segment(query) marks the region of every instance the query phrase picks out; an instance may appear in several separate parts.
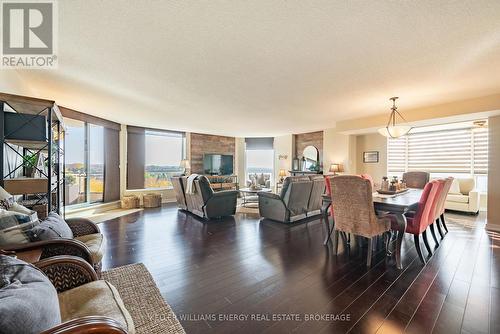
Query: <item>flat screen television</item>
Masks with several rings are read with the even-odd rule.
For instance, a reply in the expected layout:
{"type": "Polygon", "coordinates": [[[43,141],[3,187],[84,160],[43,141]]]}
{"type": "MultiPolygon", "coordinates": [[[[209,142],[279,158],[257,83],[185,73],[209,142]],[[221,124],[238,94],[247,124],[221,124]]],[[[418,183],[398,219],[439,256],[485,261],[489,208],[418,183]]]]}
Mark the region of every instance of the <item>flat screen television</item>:
{"type": "Polygon", "coordinates": [[[233,175],[233,155],[209,154],[204,154],[203,159],[203,168],[205,174],[214,175],[233,175]]]}

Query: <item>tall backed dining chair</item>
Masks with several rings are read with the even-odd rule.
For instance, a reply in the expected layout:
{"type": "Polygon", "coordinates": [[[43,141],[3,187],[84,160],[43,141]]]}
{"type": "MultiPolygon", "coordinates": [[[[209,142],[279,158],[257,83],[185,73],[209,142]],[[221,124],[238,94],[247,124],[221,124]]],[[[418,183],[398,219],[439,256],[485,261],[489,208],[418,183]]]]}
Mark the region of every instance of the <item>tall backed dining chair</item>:
{"type": "Polygon", "coordinates": [[[408,172],[404,173],[402,179],[408,188],[413,188],[424,189],[425,185],[429,182],[430,176],[431,175],[427,172],[419,171],[410,171],[412,172],[408,172]]]}
{"type": "Polygon", "coordinates": [[[439,203],[439,207],[438,212],[439,216],[435,218],[438,220],[440,219],[441,222],[446,233],[448,233],[448,229],[446,225],[444,213],[445,211],[445,205],[447,197],[454,179],[453,177],[449,177],[445,179],[445,183],[441,198],[439,203]]]}
{"type": "MultiPolygon", "coordinates": [[[[425,264],[426,262],[420,246],[420,235],[422,235],[426,248],[430,256],[432,253],[428,241],[426,233],[426,229],[433,221],[433,204],[439,191],[438,182],[433,181],[426,184],[421,195],[418,205],[413,215],[405,217],[407,220],[406,233],[413,234],[415,246],[419,257],[422,263],[425,264]]],[[[398,230],[398,226],[395,219],[391,219],[392,229],[398,230]]]]}
{"type": "Polygon", "coordinates": [[[372,188],[373,191],[374,189],[374,182],[372,176],[369,174],[368,174],[364,173],[366,174],[361,174],[360,177],[362,178],[370,181],[372,188]]]}
{"type": "Polygon", "coordinates": [[[432,217],[431,228],[435,225],[440,235],[441,239],[444,239],[444,234],[441,228],[440,223],[440,218],[449,187],[452,185],[447,183],[448,179],[439,179],[437,180],[433,180],[432,182],[438,183],[438,191],[436,200],[433,204],[432,211],[432,217]],[[448,189],[445,188],[448,187],[448,189]]]}
{"type": "MultiPolygon", "coordinates": [[[[325,176],[325,192],[330,198],[332,194],[331,186],[331,182],[330,179],[334,177],[332,176],[325,176]]],[[[333,207],[331,204],[330,209],[328,215],[332,217],[333,217],[333,207]]]]}
{"type": "Polygon", "coordinates": [[[343,175],[330,178],[332,197],[332,203],[335,226],[335,244],[334,249],[336,254],[338,249],[338,240],[339,232],[353,233],[355,235],[368,238],[368,244],[367,267],[371,266],[372,254],[372,245],[374,237],[382,235],[390,230],[391,226],[390,219],[386,217],[380,218],[376,215],[373,203],[372,192],[372,187],[370,181],[357,176],[349,175],[343,175]]]}

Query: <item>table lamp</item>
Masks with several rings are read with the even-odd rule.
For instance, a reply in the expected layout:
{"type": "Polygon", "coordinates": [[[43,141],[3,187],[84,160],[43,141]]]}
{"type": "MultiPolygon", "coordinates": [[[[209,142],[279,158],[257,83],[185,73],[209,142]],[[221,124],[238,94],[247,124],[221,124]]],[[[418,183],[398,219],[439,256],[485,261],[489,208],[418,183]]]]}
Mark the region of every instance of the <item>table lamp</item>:
{"type": "Polygon", "coordinates": [[[184,174],[188,175],[188,170],[191,168],[190,163],[191,162],[187,159],[182,159],[180,163],[180,167],[184,169],[184,174]]]}
{"type": "Polygon", "coordinates": [[[283,183],[284,177],[286,177],[286,171],[284,169],[280,169],[278,176],[280,177],[280,183],[283,183]]]}
{"type": "Polygon", "coordinates": [[[334,163],[330,165],[330,167],[329,172],[334,173],[332,174],[336,175],[336,173],[341,172],[341,168],[340,164],[334,163]]]}

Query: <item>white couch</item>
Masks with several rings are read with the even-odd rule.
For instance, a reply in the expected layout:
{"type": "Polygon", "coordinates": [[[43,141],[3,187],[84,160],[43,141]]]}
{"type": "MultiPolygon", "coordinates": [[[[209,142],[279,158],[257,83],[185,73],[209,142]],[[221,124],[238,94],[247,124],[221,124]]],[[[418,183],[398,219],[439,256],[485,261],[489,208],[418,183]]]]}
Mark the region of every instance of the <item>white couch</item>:
{"type": "Polygon", "coordinates": [[[475,190],[475,180],[472,178],[465,178],[461,179],[454,179],[449,191],[445,204],[445,208],[451,210],[459,211],[476,214],[479,210],[480,195],[478,191],[475,190]]]}

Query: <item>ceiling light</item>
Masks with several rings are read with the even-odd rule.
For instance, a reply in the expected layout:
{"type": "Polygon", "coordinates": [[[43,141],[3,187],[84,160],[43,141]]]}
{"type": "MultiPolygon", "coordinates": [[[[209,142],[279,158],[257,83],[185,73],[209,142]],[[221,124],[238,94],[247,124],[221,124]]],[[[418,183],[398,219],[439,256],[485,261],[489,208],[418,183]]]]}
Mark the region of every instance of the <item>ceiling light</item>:
{"type": "Polygon", "coordinates": [[[386,127],[379,129],[378,132],[385,137],[396,138],[403,136],[409,133],[412,127],[404,124],[408,122],[405,119],[397,110],[395,102],[399,97],[392,97],[389,99],[393,102],[393,106],[391,108],[391,112],[388,123],[387,123],[386,127]],[[403,121],[403,125],[397,125],[396,120],[397,115],[403,121]]]}

